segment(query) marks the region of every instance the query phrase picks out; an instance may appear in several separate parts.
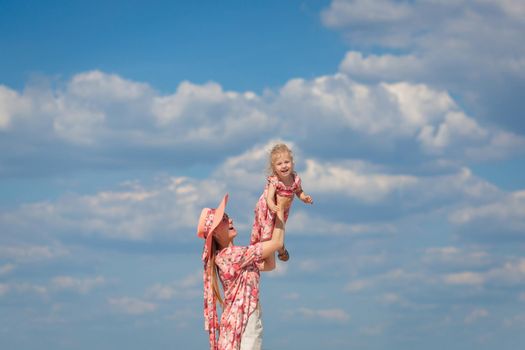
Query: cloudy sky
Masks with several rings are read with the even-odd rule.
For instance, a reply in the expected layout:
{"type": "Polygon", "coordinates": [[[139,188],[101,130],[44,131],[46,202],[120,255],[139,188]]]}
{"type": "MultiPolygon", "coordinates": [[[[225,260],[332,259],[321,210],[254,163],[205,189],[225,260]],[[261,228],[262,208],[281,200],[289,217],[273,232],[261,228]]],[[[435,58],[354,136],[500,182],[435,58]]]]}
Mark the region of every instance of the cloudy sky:
{"type": "Polygon", "coordinates": [[[201,207],[214,206],[227,191],[230,195],[229,211],[240,233],[236,244],[247,244],[256,201],[264,186],[267,153],[272,144],[281,140],[292,146],[304,189],[315,198],[313,207],[296,200],[287,227],[287,244],[292,259],[262,277],[262,301],[266,349],[427,349],[515,349],[525,342],[525,204],[525,3],[520,0],[388,1],[384,0],[175,2],[161,1],[1,1],[0,12],[0,349],[206,349],[208,340],[202,326],[201,245],[194,232],[201,207]]]}

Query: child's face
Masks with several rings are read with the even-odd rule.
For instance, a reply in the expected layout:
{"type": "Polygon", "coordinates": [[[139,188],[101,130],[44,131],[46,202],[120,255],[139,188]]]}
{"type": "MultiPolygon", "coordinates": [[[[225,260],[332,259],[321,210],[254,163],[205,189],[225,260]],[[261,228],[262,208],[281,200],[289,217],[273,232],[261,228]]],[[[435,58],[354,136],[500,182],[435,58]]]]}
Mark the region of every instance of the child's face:
{"type": "Polygon", "coordinates": [[[275,156],[273,163],[273,168],[274,172],[278,177],[282,178],[286,178],[290,176],[293,172],[293,162],[291,157],[288,152],[281,152],[275,156]]]}

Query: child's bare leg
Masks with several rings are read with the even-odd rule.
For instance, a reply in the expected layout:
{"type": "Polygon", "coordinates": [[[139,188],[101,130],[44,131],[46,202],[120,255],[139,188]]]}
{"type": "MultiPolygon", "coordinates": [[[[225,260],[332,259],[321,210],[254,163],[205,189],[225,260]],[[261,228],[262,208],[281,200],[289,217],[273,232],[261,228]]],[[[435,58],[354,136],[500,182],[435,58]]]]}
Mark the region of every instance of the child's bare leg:
{"type": "MultiPolygon", "coordinates": [[[[276,204],[282,208],[283,208],[285,212],[288,211],[291,205],[292,201],[293,198],[282,196],[276,195],[276,204]]],[[[278,250],[278,258],[283,261],[287,261],[289,258],[289,254],[284,244],[282,248],[278,250]]]]}

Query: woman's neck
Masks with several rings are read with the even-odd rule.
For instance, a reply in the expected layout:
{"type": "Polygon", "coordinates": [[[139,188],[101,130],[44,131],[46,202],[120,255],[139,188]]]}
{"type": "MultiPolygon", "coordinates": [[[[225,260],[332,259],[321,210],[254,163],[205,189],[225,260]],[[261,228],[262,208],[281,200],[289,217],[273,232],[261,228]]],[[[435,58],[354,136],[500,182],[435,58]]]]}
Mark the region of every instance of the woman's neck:
{"type": "Polygon", "coordinates": [[[233,245],[233,240],[231,240],[227,242],[217,242],[218,250],[220,251],[232,245],[233,245]]]}

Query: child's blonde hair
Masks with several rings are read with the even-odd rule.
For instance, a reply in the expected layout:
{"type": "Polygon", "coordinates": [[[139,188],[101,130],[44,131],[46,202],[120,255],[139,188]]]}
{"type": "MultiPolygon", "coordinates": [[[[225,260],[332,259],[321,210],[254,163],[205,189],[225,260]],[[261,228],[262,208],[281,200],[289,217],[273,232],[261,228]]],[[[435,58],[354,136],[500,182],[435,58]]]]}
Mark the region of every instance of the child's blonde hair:
{"type": "Polygon", "coordinates": [[[273,164],[277,156],[282,153],[288,153],[292,161],[292,165],[294,164],[293,157],[293,152],[286,144],[280,143],[273,146],[269,154],[268,164],[267,167],[267,171],[268,175],[275,175],[274,171],[273,164]]]}

